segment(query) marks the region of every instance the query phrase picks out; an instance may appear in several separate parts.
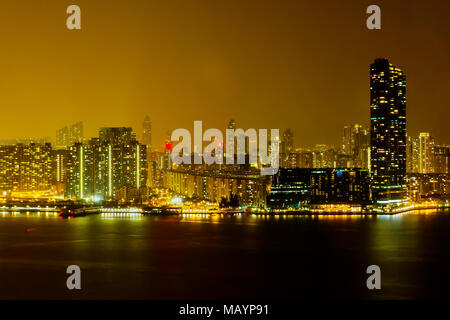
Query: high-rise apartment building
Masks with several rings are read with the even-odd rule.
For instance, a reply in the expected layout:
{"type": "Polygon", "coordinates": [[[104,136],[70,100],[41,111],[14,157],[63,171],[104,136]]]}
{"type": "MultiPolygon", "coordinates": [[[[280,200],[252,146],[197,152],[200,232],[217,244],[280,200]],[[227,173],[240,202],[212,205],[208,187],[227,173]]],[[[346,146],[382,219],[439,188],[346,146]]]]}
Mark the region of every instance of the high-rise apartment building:
{"type": "Polygon", "coordinates": [[[406,79],[402,70],[394,66],[386,59],[376,59],[370,68],[370,83],[371,127],[370,131],[371,137],[371,171],[373,200],[375,205],[384,205],[394,203],[400,203],[406,200],[406,79]]]}
{"type": "Polygon", "coordinates": [[[27,145],[23,144],[19,144],[11,146],[0,146],[0,190],[4,191],[23,192],[50,191],[53,185],[52,166],[52,148],[49,143],[41,144],[32,143],[27,145]]]}
{"type": "Polygon", "coordinates": [[[101,128],[99,134],[99,138],[90,139],[88,143],[76,143],[70,147],[71,156],[68,165],[68,175],[67,196],[75,198],[89,198],[101,200],[110,199],[122,200],[126,201],[134,199],[140,198],[146,186],[147,180],[147,161],[146,146],[138,142],[131,128],[123,127],[117,128],[101,128]]]}
{"type": "Polygon", "coordinates": [[[433,165],[434,159],[433,153],[434,149],[434,138],[432,138],[428,132],[421,132],[418,137],[419,145],[419,153],[418,157],[419,163],[419,173],[433,173],[434,171],[433,165]]]}

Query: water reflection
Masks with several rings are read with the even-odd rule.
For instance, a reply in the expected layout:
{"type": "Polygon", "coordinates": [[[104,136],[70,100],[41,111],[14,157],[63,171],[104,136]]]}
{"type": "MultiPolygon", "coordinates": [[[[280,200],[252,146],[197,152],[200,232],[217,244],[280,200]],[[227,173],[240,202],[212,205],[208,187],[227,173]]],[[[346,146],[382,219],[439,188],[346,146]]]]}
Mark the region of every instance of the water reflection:
{"type": "Polygon", "coordinates": [[[258,215],[243,213],[229,214],[186,214],[170,216],[146,216],[130,213],[107,213],[72,219],[61,219],[56,212],[0,212],[0,262],[2,269],[0,276],[0,298],[95,298],[99,299],[122,298],[142,299],[269,298],[399,298],[448,297],[450,254],[447,247],[450,240],[450,211],[422,210],[390,216],[338,215],[258,215]],[[82,296],[73,296],[64,289],[65,269],[70,264],[80,264],[86,277],[82,296]],[[365,287],[366,267],[372,264],[380,265],[382,272],[382,293],[368,292],[365,287]]]}

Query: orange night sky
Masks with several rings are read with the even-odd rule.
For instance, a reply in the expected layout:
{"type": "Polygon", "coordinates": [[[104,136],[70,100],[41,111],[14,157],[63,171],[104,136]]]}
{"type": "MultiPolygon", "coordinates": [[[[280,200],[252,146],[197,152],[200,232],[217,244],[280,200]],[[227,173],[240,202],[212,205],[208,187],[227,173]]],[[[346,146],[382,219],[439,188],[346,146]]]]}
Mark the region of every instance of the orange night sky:
{"type": "Polygon", "coordinates": [[[0,139],[54,136],[58,128],[83,120],[87,136],[94,136],[99,126],[132,126],[141,136],[141,124],[147,113],[153,122],[153,145],[161,145],[167,131],[181,127],[192,129],[193,120],[203,120],[204,126],[224,129],[229,119],[234,118],[240,128],[293,128],[296,146],[339,142],[343,126],[350,123],[369,124],[369,65],[376,57],[386,57],[394,64],[405,70],[407,78],[407,120],[409,134],[428,131],[441,143],[450,143],[450,127],[448,123],[448,109],[450,105],[450,18],[450,2],[433,0],[423,1],[344,1],[340,0],[290,1],[232,0],[187,1],[87,0],[0,0],[0,36],[3,42],[0,57],[0,94],[1,116],[0,139]],[[66,7],[71,4],[80,5],[82,15],[82,31],[69,31],[66,27],[66,7]],[[382,31],[366,30],[366,7],[372,4],[380,5],[382,14],[382,31]]]}

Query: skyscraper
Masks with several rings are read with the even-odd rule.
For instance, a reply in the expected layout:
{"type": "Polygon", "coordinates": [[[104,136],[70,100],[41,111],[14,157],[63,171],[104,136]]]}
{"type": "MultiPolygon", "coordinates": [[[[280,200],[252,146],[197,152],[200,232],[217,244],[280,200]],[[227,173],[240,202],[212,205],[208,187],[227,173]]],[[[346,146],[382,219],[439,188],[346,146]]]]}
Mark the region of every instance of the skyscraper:
{"type": "Polygon", "coordinates": [[[143,123],[142,143],[147,146],[147,151],[150,152],[152,148],[152,131],[151,122],[149,116],[146,116],[143,123]]]}
{"type": "Polygon", "coordinates": [[[376,59],[371,66],[370,71],[371,127],[371,164],[372,186],[372,194],[375,205],[386,205],[394,203],[400,203],[404,201],[406,197],[406,79],[402,70],[394,66],[386,59],[376,59]]]}

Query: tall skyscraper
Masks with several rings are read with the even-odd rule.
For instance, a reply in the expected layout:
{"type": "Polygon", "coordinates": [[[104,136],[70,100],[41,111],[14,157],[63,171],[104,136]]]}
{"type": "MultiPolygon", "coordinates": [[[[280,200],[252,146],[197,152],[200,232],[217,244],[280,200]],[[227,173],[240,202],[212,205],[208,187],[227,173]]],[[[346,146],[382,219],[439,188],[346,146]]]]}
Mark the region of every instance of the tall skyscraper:
{"type": "Polygon", "coordinates": [[[371,126],[371,164],[372,186],[372,194],[375,205],[386,205],[394,203],[400,203],[406,200],[406,79],[402,70],[394,66],[386,59],[376,59],[370,69],[371,126]]]}
{"type": "Polygon", "coordinates": [[[152,148],[152,129],[151,122],[149,116],[146,116],[143,123],[142,143],[147,146],[147,151],[150,152],[152,148]]]}

